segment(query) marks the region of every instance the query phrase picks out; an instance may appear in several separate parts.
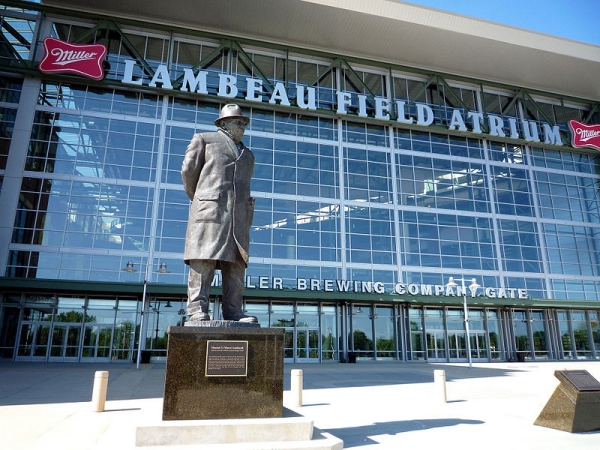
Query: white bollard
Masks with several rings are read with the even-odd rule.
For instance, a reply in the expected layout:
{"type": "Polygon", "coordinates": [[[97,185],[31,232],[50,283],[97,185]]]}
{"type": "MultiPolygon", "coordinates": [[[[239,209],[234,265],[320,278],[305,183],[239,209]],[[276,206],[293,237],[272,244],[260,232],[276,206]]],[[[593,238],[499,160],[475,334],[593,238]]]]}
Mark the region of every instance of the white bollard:
{"type": "Polygon", "coordinates": [[[291,384],[292,406],[302,407],[302,400],[303,378],[303,371],[298,369],[293,369],[295,370],[291,370],[291,384]]]}
{"type": "Polygon", "coordinates": [[[447,403],[446,388],[446,375],[444,370],[434,370],[434,380],[436,395],[440,398],[442,402],[447,403]]]}
{"type": "Polygon", "coordinates": [[[106,399],[109,373],[108,371],[96,371],[94,381],[92,399],[92,406],[94,412],[102,412],[104,411],[106,399]]]}

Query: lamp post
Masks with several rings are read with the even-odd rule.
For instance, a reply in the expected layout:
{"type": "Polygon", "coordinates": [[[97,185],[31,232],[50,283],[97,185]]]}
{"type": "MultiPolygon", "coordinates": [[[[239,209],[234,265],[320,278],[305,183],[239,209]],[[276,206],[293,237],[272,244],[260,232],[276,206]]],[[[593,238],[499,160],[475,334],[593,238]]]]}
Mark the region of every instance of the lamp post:
{"type": "MultiPolygon", "coordinates": [[[[140,325],[136,363],[136,369],[140,369],[142,345],[144,334],[146,304],[146,300],[148,277],[148,272],[150,264],[144,264],[145,268],[143,284],[142,299],[142,305],[140,325]]],[[[131,273],[137,272],[135,265],[132,261],[128,261],[125,268],[121,271],[131,273]]],[[[161,263],[158,270],[155,272],[160,274],[171,273],[167,268],[166,263],[161,263]]]]}
{"type": "MultiPolygon", "coordinates": [[[[468,310],[466,290],[465,285],[465,281],[469,281],[462,278],[457,279],[450,277],[446,287],[456,287],[459,285],[454,281],[461,281],[462,286],[463,300],[464,317],[466,336],[466,345],[467,349],[469,369],[473,368],[472,367],[472,360],[471,353],[470,336],[469,325],[468,310]]],[[[470,283],[469,288],[472,292],[477,288],[481,286],[477,284],[477,283],[475,278],[473,278],[470,283]]]]}

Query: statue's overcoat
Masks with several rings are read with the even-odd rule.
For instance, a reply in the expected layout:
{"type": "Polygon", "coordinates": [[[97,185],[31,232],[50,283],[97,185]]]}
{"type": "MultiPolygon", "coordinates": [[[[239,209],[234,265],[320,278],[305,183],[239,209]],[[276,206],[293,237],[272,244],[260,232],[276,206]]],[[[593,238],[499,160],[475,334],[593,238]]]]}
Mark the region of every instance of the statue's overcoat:
{"type": "Polygon", "coordinates": [[[181,170],[183,185],[191,203],[185,242],[184,259],[187,264],[191,259],[226,261],[234,262],[239,251],[247,266],[249,257],[249,232],[254,213],[254,200],[250,195],[250,182],[254,166],[254,156],[250,150],[242,144],[238,147],[228,135],[220,130],[215,132],[195,134],[187,148],[181,170]]]}

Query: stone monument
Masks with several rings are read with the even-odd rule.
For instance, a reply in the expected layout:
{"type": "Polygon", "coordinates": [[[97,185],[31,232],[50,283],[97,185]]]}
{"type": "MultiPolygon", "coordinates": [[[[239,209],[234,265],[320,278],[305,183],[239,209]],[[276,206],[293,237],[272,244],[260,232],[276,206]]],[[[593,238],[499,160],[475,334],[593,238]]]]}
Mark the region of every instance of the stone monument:
{"type": "Polygon", "coordinates": [[[600,430],[600,383],[587,370],[565,370],[561,371],[555,371],[555,375],[561,382],[550,398],[534,423],[537,425],[569,432],[584,432],[600,430]]]}
{"type": "Polygon", "coordinates": [[[215,124],[219,129],[215,132],[195,134],[186,150],[181,173],[184,188],[191,202],[183,259],[189,266],[187,313],[190,319],[183,327],[168,327],[169,338],[162,420],[230,419],[253,418],[281,418],[283,413],[283,329],[260,328],[256,317],[246,315],[243,311],[244,274],[249,260],[249,232],[254,212],[254,200],[250,195],[250,182],[254,165],[254,155],[241,141],[250,118],[244,116],[238,105],[230,104],[223,107],[215,124]],[[209,313],[209,301],[210,289],[216,268],[222,272],[222,320],[211,320],[209,313]]]}

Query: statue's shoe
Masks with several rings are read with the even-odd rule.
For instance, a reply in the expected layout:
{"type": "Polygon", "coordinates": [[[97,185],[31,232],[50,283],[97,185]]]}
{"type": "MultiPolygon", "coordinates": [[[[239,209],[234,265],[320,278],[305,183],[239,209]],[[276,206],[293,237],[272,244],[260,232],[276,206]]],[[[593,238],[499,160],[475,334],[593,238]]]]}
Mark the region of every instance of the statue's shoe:
{"type": "Polygon", "coordinates": [[[228,317],[224,319],[234,321],[245,323],[258,323],[258,321],[257,317],[244,315],[239,315],[241,316],[228,317]]]}

